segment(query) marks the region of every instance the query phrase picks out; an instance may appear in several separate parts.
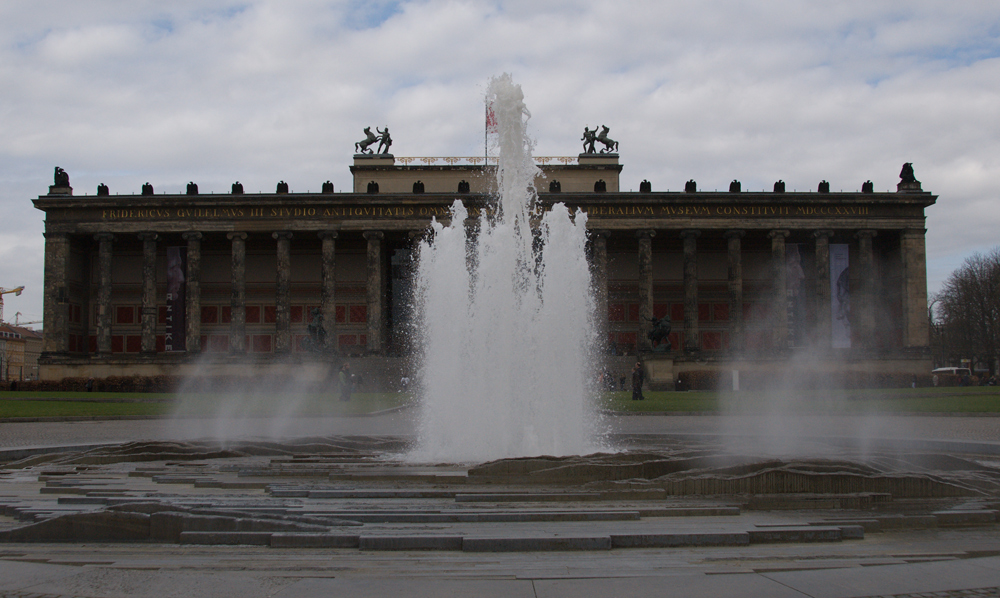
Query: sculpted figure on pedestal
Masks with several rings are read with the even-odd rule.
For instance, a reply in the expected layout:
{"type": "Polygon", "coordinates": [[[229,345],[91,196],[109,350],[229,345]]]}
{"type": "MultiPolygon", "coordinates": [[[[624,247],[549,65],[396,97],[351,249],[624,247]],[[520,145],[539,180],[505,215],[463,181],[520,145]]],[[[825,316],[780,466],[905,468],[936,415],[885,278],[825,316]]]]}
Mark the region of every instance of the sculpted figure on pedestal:
{"type": "Polygon", "coordinates": [[[360,141],[355,144],[355,149],[356,153],[363,153],[372,154],[373,150],[368,147],[379,141],[379,137],[370,131],[371,127],[365,127],[363,131],[366,135],[365,139],[360,141]]]}
{"type": "Polygon", "coordinates": [[[671,323],[668,317],[660,318],[652,317],[649,321],[653,324],[647,334],[647,337],[655,347],[653,349],[654,352],[666,352],[671,350],[672,345],[669,339],[669,335],[672,329],[671,323]]]}
{"type": "Polygon", "coordinates": [[[54,172],[54,187],[65,188],[70,187],[69,178],[68,174],[63,168],[56,166],[54,172]]]}
{"type": "Polygon", "coordinates": [[[379,130],[376,126],[376,131],[380,133],[378,151],[379,154],[387,154],[391,145],[392,145],[392,140],[389,133],[388,126],[383,130],[379,130]]]}
{"type": "Polygon", "coordinates": [[[586,126],[581,140],[583,141],[583,153],[588,154],[596,153],[595,146],[594,148],[597,138],[597,132],[596,128],[593,130],[586,126]]]}
{"type": "Polygon", "coordinates": [[[613,140],[608,137],[609,129],[607,126],[601,125],[601,131],[597,136],[596,141],[605,145],[604,149],[600,150],[600,153],[613,153],[618,151],[618,142],[613,140]]]}

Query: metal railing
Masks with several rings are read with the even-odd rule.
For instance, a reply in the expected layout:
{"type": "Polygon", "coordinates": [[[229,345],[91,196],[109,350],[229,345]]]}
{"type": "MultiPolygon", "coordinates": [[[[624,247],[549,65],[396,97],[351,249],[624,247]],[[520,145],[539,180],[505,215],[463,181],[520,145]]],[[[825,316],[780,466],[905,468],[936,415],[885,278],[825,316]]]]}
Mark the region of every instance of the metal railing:
{"type": "MultiPolygon", "coordinates": [[[[477,156],[473,157],[395,157],[396,161],[406,165],[416,161],[428,165],[443,163],[450,165],[461,164],[479,165],[480,164],[496,164],[498,158],[494,156],[477,156]]],[[[577,162],[577,156],[534,156],[533,158],[536,163],[543,165],[553,163],[571,164],[577,162]]]]}

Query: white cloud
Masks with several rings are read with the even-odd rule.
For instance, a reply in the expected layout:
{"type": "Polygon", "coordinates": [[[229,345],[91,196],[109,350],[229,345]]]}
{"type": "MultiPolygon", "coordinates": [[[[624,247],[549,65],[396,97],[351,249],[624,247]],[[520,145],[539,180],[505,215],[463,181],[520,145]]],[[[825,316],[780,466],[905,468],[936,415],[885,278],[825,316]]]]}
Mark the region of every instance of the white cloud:
{"type": "Polygon", "coordinates": [[[796,189],[812,189],[824,178],[836,189],[853,190],[870,177],[878,189],[893,188],[902,162],[912,161],[925,188],[941,195],[940,203],[928,210],[928,257],[932,290],[965,255],[994,245],[1000,217],[991,186],[1000,179],[998,117],[1000,5],[982,2],[815,2],[796,0],[750,3],[732,0],[603,2],[559,1],[281,2],[108,1],[0,3],[0,202],[5,214],[0,230],[0,256],[19,256],[0,265],[0,285],[27,284],[25,298],[41,306],[41,217],[28,200],[45,192],[55,164],[68,169],[77,192],[93,193],[100,181],[116,192],[136,192],[147,179],[160,191],[179,190],[192,179],[205,191],[224,191],[237,178],[250,190],[269,190],[282,178],[295,190],[313,189],[329,178],[339,189],[350,188],[349,162],[364,125],[391,126],[397,155],[465,155],[481,153],[482,94],[489,77],[508,70],[524,88],[540,155],[576,154],[583,125],[607,124],[621,147],[625,190],[648,178],[656,189],[676,189],[693,177],[705,188],[723,188],[735,177],[748,189],[768,188],[779,177],[796,189]]]}

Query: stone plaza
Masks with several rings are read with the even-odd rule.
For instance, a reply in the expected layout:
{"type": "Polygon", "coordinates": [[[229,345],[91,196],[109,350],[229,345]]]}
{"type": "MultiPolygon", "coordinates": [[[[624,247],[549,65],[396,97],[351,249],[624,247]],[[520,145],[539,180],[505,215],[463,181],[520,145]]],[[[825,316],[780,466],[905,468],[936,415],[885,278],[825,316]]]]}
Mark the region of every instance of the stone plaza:
{"type": "MultiPolygon", "coordinates": [[[[795,457],[768,455],[756,437],[720,434],[726,416],[618,416],[611,442],[628,451],[583,457],[516,459],[476,465],[409,463],[402,455],[414,432],[411,414],[405,410],[368,417],[298,421],[289,440],[267,439],[267,422],[223,443],[199,439],[191,422],[160,420],[0,423],[0,572],[0,596],[297,596],[330,595],[645,596],[667,593],[689,596],[1000,596],[1000,539],[996,514],[1000,504],[1000,417],[889,416],[873,420],[857,416],[801,416],[794,422],[795,457]],[[832,486],[819,493],[796,486],[800,476],[818,476],[832,486]]],[[[748,435],[756,423],[740,418],[748,435]]]]}

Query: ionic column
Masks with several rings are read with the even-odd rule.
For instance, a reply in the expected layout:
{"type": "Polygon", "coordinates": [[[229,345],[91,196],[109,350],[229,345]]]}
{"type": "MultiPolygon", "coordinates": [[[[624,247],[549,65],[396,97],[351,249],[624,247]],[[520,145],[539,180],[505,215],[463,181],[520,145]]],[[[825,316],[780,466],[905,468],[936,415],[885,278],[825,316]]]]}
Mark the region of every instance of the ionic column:
{"type": "Polygon", "coordinates": [[[927,312],[927,287],[925,241],[925,230],[921,228],[904,230],[901,234],[902,282],[903,285],[902,302],[903,347],[927,347],[929,343],[929,334],[927,312]]]}
{"type": "Polygon", "coordinates": [[[201,313],[200,298],[201,246],[202,232],[186,232],[182,234],[182,238],[187,241],[185,283],[185,316],[186,351],[190,353],[200,352],[201,313]]]}
{"type": "Polygon", "coordinates": [[[830,230],[819,230],[812,233],[815,240],[816,312],[816,346],[824,350],[832,348],[832,301],[830,271],[830,256],[829,241],[834,233],[830,230]]]}
{"type": "Polygon", "coordinates": [[[383,332],[382,317],[382,298],[383,280],[381,250],[381,242],[384,237],[384,233],[380,231],[366,231],[362,234],[367,241],[367,349],[368,353],[380,353],[382,349],[382,336],[383,332]]]}
{"type": "MultiPolygon", "coordinates": [[[[593,245],[592,263],[593,267],[593,283],[597,324],[600,331],[606,333],[606,328],[608,312],[607,273],[607,239],[610,235],[610,231],[604,230],[596,230],[591,232],[591,238],[593,245]]],[[[601,334],[601,339],[606,338],[606,334],[601,334]]]]}
{"type": "Polygon", "coordinates": [[[98,243],[98,286],[97,309],[97,351],[99,355],[106,355],[111,353],[111,328],[112,318],[111,314],[112,266],[112,243],[115,237],[108,233],[101,233],[94,236],[98,243]]]}
{"type": "Polygon", "coordinates": [[[728,249],[728,288],[729,312],[730,351],[737,353],[742,352],[745,346],[744,337],[743,307],[743,290],[741,244],[741,240],[746,232],[742,230],[730,230],[725,233],[728,249]]]}
{"type": "Polygon", "coordinates": [[[155,334],[157,318],[156,293],[156,271],[157,237],[156,233],[144,232],[137,236],[143,243],[143,254],[142,277],[143,281],[141,305],[141,353],[155,353],[155,334]]]}
{"type": "Polygon", "coordinates": [[[791,233],[787,230],[771,230],[768,235],[772,242],[771,263],[773,308],[772,312],[773,340],[773,349],[780,351],[788,350],[788,300],[787,289],[785,240],[791,233]]]}
{"type": "Polygon", "coordinates": [[[69,311],[66,276],[70,246],[68,235],[64,233],[45,232],[43,324],[43,353],[64,353],[69,351],[69,311]]]}
{"type": "Polygon", "coordinates": [[[855,322],[858,328],[858,337],[861,341],[862,347],[870,348],[875,346],[874,338],[874,305],[875,277],[873,239],[878,232],[874,230],[859,230],[855,235],[858,241],[858,293],[857,302],[852,304],[852,310],[856,315],[855,322]],[[856,311],[853,305],[857,306],[856,311]]]}
{"type": "Polygon", "coordinates": [[[700,234],[699,230],[683,230],[680,235],[683,242],[683,275],[684,297],[684,327],[685,333],[684,349],[690,351],[696,351],[700,348],[699,335],[698,290],[697,245],[697,239],[700,234]]]}
{"type": "Polygon", "coordinates": [[[336,320],[335,291],[335,242],[338,236],[337,231],[320,231],[319,236],[322,241],[321,257],[322,261],[321,304],[321,310],[323,321],[323,327],[326,333],[326,346],[335,346],[336,341],[334,331],[336,320]]]}
{"type": "Polygon", "coordinates": [[[656,235],[656,230],[642,230],[635,232],[638,239],[639,298],[639,325],[637,343],[637,350],[642,351],[651,351],[652,347],[648,334],[650,330],[653,310],[653,282],[651,238],[656,235]]]}
{"type": "Polygon", "coordinates": [[[232,243],[232,285],[231,308],[230,335],[229,347],[231,353],[246,353],[246,312],[245,308],[246,294],[245,269],[245,241],[248,235],[243,232],[235,232],[226,234],[232,243]]]}
{"type": "Polygon", "coordinates": [[[291,232],[282,231],[272,233],[272,237],[277,240],[276,261],[276,325],[274,353],[287,353],[291,346],[290,323],[290,243],[292,236],[291,232]]]}

